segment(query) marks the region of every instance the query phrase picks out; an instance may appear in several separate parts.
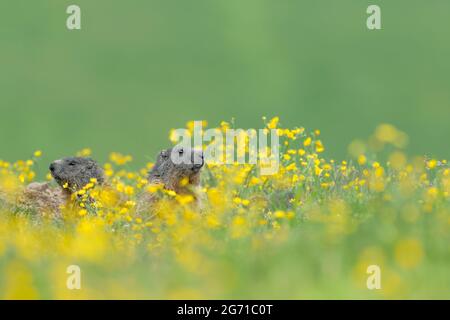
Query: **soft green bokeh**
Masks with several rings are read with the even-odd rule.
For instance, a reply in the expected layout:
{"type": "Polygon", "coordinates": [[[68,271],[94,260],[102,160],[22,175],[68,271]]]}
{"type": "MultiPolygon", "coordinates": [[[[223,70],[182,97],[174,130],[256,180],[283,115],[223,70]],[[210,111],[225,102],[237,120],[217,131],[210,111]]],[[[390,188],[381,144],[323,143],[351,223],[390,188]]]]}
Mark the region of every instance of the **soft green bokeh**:
{"type": "Polygon", "coordinates": [[[303,125],[309,129],[321,128],[329,156],[346,157],[346,147],[354,138],[366,137],[380,121],[392,123],[410,135],[409,153],[434,155],[444,158],[450,156],[447,140],[450,135],[450,62],[449,21],[450,1],[375,1],[223,0],[95,1],[5,0],[0,3],[0,158],[11,160],[28,157],[36,148],[45,152],[43,165],[52,159],[72,154],[84,147],[92,147],[96,158],[103,161],[112,150],[132,154],[138,165],[154,158],[156,151],[168,144],[167,137],[169,129],[183,127],[187,120],[206,119],[212,125],[235,116],[239,127],[259,127],[261,116],[279,115],[285,126],[303,125]],[[383,31],[368,31],[365,24],[367,4],[378,4],[382,7],[383,31]],[[65,25],[67,5],[79,4],[82,10],[82,31],[68,31],[65,25]]]}

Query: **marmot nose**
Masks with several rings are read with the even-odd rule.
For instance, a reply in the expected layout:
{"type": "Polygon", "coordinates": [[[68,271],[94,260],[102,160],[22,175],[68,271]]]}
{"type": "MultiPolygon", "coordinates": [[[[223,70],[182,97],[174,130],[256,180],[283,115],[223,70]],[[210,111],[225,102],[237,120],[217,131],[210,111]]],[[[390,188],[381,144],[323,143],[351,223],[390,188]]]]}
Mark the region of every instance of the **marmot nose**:
{"type": "Polygon", "coordinates": [[[204,160],[202,155],[201,157],[201,162],[199,163],[194,163],[194,168],[198,169],[202,167],[204,164],[204,160]]]}
{"type": "Polygon", "coordinates": [[[200,169],[204,164],[204,159],[202,150],[197,152],[192,153],[193,167],[196,169],[200,169]]]}
{"type": "Polygon", "coordinates": [[[204,163],[203,164],[203,160],[201,163],[194,164],[194,168],[198,169],[202,167],[204,163]]]}
{"type": "Polygon", "coordinates": [[[52,173],[55,169],[55,163],[51,163],[49,167],[49,169],[52,173]]]}

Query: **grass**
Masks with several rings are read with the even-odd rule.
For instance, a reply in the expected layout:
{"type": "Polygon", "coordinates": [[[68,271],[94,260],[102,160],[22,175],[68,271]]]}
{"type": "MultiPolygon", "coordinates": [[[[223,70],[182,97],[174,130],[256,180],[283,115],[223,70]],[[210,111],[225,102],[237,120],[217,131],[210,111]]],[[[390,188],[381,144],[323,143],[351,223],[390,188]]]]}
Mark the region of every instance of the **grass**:
{"type": "MultiPolygon", "coordinates": [[[[280,129],[282,146],[280,172],[271,176],[260,176],[257,165],[218,165],[210,162],[202,173],[202,189],[197,191],[204,198],[202,211],[195,205],[192,196],[177,194],[145,183],[145,174],[151,164],[138,171],[128,170],[132,157],[114,152],[104,167],[110,185],[106,188],[90,184],[65,206],[63,217],[57,219],[37,213],[3,207],[0,214],[0,298],[58,299],[73,298],[166,299],[177,298],[232,299],[367,298],[450,299],[450,252],[449,248],[450,214],[449,198],[450,178],[447,160],[407,156],[404,150],[407,138],[405,133],[390,125],[380,125],[368,139],[355,141],[349,148],[352,156],[344,162],[326,158],[319,130],[309,132],[302,128],[282,129],[275,117],[266,126],[280,129]],[[152,214],[139,215],[134,212],[136,198],[140,192],[156,192],[160,199],[152,214]],[[81,267],[81,290],[67,290],[67,270],[71,264],[81,267]],[[366,285],[369,265],[378,265],[381,271],[381,290],[369,290],[366,285]]],[[[14,199],[26,184],[35,179],[33,168],[42,155],[37,151],[31,160],[12,163],[0,161],[0,186],[4,199],[14,199]]],[[[218,128],[223,131],[230,125],[223,122],[218,128]]]]}

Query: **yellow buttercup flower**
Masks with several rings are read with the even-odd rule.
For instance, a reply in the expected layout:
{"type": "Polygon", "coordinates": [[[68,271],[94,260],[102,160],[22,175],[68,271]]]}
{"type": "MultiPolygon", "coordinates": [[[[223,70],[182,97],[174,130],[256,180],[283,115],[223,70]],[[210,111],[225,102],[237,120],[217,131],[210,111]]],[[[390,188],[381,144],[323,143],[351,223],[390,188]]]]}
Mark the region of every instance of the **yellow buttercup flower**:
{"type": "Polygon", "coordinates": [[[437,161],[433,159],[428,161],[427,162],[427,167],[428,169],[432,169],[436,168],[437,164],[437,161]]]}
{"type": "Polygon", "coordinates": [[[267,125],[268,128],[271,129],[276,129],[279,121],[279,117],[275,117],[271,119],[267,125]]]}
{"type": "Polygon", "coordinates": [[[311,137],[307,137],[304,141],[303,144],[306,148],[308,146],[311,145],[312,140],[311,137]]]}

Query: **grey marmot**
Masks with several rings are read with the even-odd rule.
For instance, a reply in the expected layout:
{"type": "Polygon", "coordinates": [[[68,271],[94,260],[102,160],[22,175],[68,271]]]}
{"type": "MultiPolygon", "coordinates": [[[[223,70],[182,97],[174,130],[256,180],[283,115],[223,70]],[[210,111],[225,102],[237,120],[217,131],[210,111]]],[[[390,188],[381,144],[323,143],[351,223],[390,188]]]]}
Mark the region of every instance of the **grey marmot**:
{"type": "Polygon", "coordinates": [[[19,199],[19,206],[39,212],[43,214],[49,214],[53,216],[59,216],[61,206],[67,203],[72,193],[81,189],[90,182],[92,178],[96,179],[98,184],[103,184],[104,180],[103,170],[98,166],[97,162],[89,158],[75,157],[70,157],[52,162],[49,167],[50,173],[60,187],[56,188],[52,187],[50,182],[45,182],[41,183],[37,182],[31,183],[27,185],[23,193],[19,199]]]}
{"type": "MultiPolygon", "coordinates": [[[[200,186],[200,172],[204,164],[203,151],[179,146],[163,150],[157,155],[156,163],[148,174],[147,179],[149,184],[162,185],[165,189],[174,191],[179,194],[191,194],[198,200],[193,189],[200,186]]],[[[138,198],[136,211],[139,213],[148,210],[155,199],[155,195],[148,192],[144,192],[138,198]]]]}
{"type": "Polygon", "coordinates": [[[70,157],[52,162],[49,167],[52,176],[58,184],[70,193],[81,189],[90,182],[92,178],[96,179],[98,184],[104,184],[104,175],[103,170],[96,161],[90,158],[76,157],[70,157]]]}

